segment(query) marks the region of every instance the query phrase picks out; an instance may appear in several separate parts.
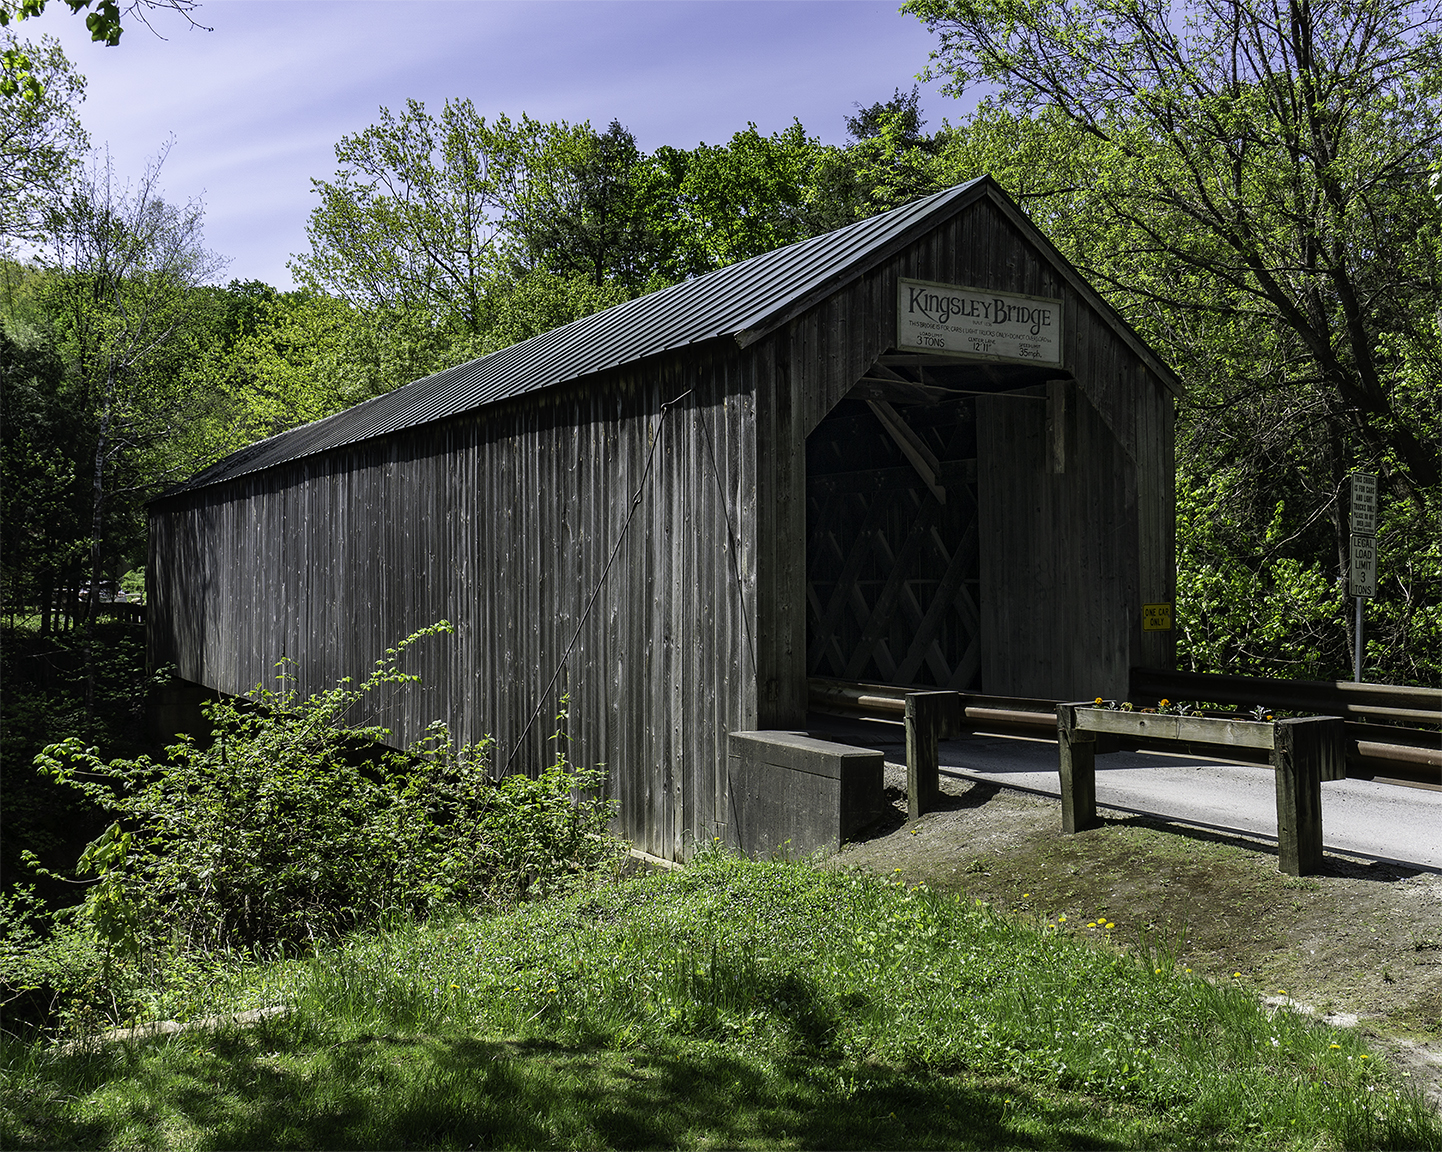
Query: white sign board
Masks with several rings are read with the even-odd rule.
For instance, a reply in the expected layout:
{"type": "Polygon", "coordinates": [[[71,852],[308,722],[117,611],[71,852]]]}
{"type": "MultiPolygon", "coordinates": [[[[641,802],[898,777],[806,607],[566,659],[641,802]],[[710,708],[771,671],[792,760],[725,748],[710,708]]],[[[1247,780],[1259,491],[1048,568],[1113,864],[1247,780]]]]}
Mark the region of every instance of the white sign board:
{"type": "Polygon", "coordinates": [[[1350,577],[1351,595],[1355,597],[1376,597],[1376,549],[1374,537],[1354,534],[1350,538],[1350,577]]]}
{"type": "Polygon", "coordinates": [[[1350,476],[1351,483],[1350,531],[1353,535],[1376,536],[1376,475],[1355,473],[1350,476]]]}
{"type": "Polygon", "coordinates": [[[1054,365],[1062,365],[1062,301],[905,279],[898,281],[897,345],[903,349],[942,353],[957,353],[986,359],[1054,365]]]}

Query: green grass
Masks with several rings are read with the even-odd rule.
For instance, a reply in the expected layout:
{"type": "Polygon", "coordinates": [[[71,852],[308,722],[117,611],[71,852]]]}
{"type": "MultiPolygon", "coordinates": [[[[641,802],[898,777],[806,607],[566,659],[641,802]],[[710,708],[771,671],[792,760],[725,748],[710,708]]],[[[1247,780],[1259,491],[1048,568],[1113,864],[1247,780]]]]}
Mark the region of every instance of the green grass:
{"type": "Polygon", "coordinates": [[[756,864],[712,854],[682,871],[601,887],[489,917],[452,919],[351,939],[315,958],[236,968],[187,985],[156,1008],[181,1016],[286,1002],[295,1010],[249,1029],[102,1046],[75,1053],[10,1043],[0,1104],[3,1147],[261,1148],[266,1147],[1141,1147],[1442,1148],[1442,1120],[1396,1083],[1354,1036],[1285,1012],[1269,1018],[1241,988],[1216,987],[1177,970],[1163,948],[1140,957],[933,892],[795,864],[756,864]]]}

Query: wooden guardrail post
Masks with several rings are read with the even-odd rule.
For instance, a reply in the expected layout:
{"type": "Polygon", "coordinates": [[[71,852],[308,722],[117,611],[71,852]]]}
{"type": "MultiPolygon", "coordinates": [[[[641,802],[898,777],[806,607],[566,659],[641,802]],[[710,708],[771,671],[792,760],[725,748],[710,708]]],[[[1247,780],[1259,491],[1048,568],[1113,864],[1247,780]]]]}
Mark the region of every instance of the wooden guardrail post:
{"type": "Polygon", "coordinates": [[[906,693],[905,700],[906,757],[908,776],[908,818],[914,820],[927,811],[934,810],[940,792],[939,775],[939,740],[944,732],[951,734],[957,726],[956,716],[960,705],[959,694],[949,691],[906,693]]]}
{"type": "Polygon", "coordinates": [[[1096,738],[1094,733],[1078,729],[1076,716],[1077,706],[1070,704],[1058,704],[1056,710],[1059,754],[1063,833],[1070,834],[1099,826],[1100,822],[1096,815],[1096,781],[1095,770],[1096,738]]]}
{"type": "Polygon", "coordinates": [[[1345,770],[1343,720],[1335,717],[1312,717],[1275,721],[1273,747],[1270,757],[1275,777],[1280,871],[1290,875],[1307,875],[1321,870],[1323,856],[1321,781],[1339,779],[1345,770]]]}

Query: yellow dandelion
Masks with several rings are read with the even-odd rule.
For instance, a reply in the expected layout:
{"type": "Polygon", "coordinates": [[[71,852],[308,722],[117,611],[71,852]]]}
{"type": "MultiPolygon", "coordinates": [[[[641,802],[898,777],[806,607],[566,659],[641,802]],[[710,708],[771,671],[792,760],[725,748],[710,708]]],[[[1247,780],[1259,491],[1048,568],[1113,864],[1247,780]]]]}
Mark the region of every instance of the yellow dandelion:
{"type": "Polygon", "coordinates": [[[1359,1055],[1359,1060],[1365,1060],[1370,1058],[1369,1055],[1364,1053],[1359,1055]]]}
{"type": "Polygon", "coordinates": [[[1156,968],[1155,970],[1155,974],[1161,974],[1162,970],[1160,968],[1156,968]]]}
{"type": "Polygon", "coordinates": [[[1029,893],[1023,893],[1022,895],[1022,899],[1026,899],[1030,898],[1031,893],[1027,892],[1029,893]]]}
{"type": "Polygon", "coordinates": [[[1065,922],[1068,918],[1064,915],[1060,915],[1058,918],[1058,922],[1065,922]]]}
{"type": "Polygon", "coordinates": [[[1114,922],[1107,922],[1104,927],[1109,930],[1114,928],[1115,926],[1114,922]]]}
{"type": "Polygon", "coordinates": [[[1097,927],[1097,922],[1093,921],[1088,923],[1087,926],[1089,928],[1093,928],[1097,927]]]}
{"type": "Polygon", "coordinates": [[[1233,973],[1233,978],[1241,978],[1242,974],[1238,971],[1233,973]]]}
{"type": "Polygon", "coordinates": [[[1332,1050],[1340,1050],[1341,1045],[1334,1043],[1328,1046],[1332,1050]]]}

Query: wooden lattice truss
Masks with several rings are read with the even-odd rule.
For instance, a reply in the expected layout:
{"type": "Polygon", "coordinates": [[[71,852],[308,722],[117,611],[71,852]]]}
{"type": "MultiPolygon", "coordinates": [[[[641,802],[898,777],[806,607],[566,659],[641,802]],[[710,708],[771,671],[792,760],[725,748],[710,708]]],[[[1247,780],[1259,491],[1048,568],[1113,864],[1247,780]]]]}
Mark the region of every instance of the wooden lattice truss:
{"type": "Polygon", "coordinates": [[[972,688],[980,669],[975,443],[971,402],[923,385],[882,361],[814,432],[808,444],[808,674],[903,685],[921,684],[958,689],[972,688]]]}

